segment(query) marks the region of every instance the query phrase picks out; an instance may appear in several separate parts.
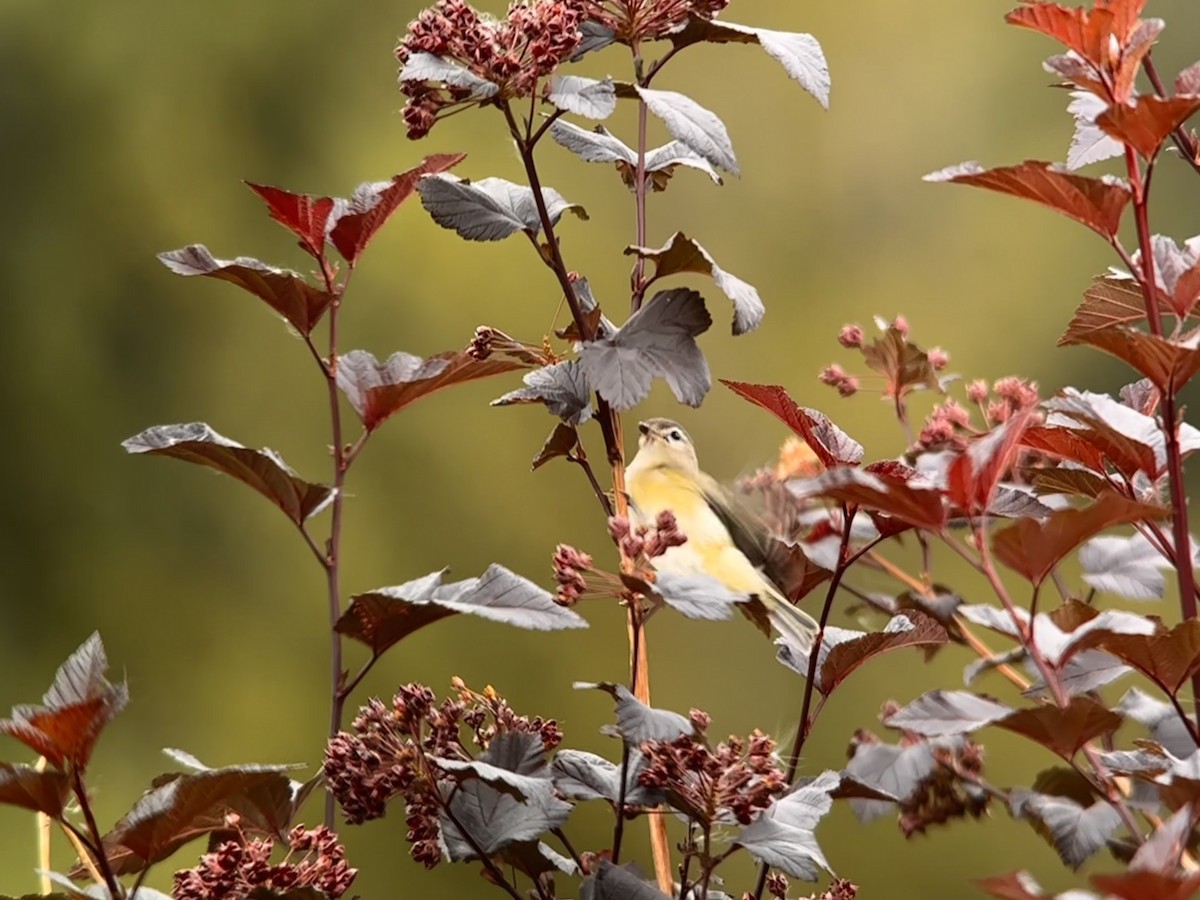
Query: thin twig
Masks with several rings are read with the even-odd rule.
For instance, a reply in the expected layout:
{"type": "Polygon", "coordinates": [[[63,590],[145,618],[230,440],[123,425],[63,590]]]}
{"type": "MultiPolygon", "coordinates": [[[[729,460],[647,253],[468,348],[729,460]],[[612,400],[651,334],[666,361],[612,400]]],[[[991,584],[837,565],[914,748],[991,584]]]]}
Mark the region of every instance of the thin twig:
{"type": "MultiPolygon", "coordinates": [[[[809,656],[801,711],[794,742],[789,754],[785,781],[790,785],[794,782],[798,768],[801,753],[810,731],[810,712],[817,674],[817,667],[825,630],[832,605],[843,575],[851,561],[849,552],[852,524],[856,510],[843,503],[841,508],[842,514],[842,530],[836,566],[830,581],[820,616],[818,630],[809,649],[809,656]]],[[[760,900],[765,887],[769,868],[768,864],[762,863],[759,868],[756,884],[753,894],[754,900],[760,900]]],[[[862,557],[868,551],[864,549],[855,555],[855,559],[862,557]]]]}
{"type": "Polygon", "coordinates": [[[103,843],[103,833],[99,830],[82,777],[82,772],[78,766],[73,766],[71,775],[73,792],[84,816],[90,837],[89,846],[93,851],[95,863],[113,900],[118,900],[123,896],[120,885],[109,861],[103,843]]]}

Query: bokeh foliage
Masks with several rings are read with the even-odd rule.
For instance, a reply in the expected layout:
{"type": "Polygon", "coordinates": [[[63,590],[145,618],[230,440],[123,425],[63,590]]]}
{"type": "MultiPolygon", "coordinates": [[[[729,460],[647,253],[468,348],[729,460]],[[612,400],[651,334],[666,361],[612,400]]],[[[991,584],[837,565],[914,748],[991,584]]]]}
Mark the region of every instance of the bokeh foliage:
{"type": "MultiPolygon", "coordinates": [[[[224,285],[171,278],[153,255],[198,240],[226,258],[243,252],[286,267],[306,263],[239,180],[342,196],[361,180],[383,178],[436,151],[468,151],[459,175],[522,178],[498,117],[478,113],[445,121],[419,146],[404,140],[391,48],[419,3],[302,5],[274,0],[213,0],[200,6],[126,0],[113,4],[8,0],[0,9],[0,163],[8,209],[1,226],[7,318],[0,337],[9,376],[0,383],[9,436],[1,451],[8,492],[0,542],[6,589],[0,643],[0,705],[37,699],[63,656],[99,628],[116,671],[127,671],[133,703],[102,741],[92,767],[102,818],[118,816],[164,764],[157,747],[182,746],[210,763],[318,761],[327,713],[323,581],[307,550],[271,507],[227,479],[124,455],[119,440],[155,422],[203,419],[249,446],[274,446],[305,476],[326,477],[325,391],[303,347],[254,301],[224,285]]],[[[1030,204],[923,184],[919,175],[973,156],[989,163],[1065,156],[1071,122],[1040,64],[1050,45],[1001,23],[1010,2],[941,3],[936,11],[887,2],[800,4],[737,0],[727,18],[819,36],[833,71],[832,111],[824,113],[764,55],[745,47],[704,47],[680,57],[658,87],[683,89],[725,118],[745,174],[719,189],[689,172],[649,206],[652,245],[680,227],[704,243],[724,267],[758,286],[769,310],[764,329],[735,343],[718,327],[701,339],[716,376],[786,384],[801,401],[824,409],[878,457],[900,449],[894,423],[867,397],[848,404],[815,382],[841,322],[905,312],[919,341],[949,348],[953,370],[988,378],[1018,372],[1052,389],[1067,383],[1112,390],[1122,373],[1090,351],[1052,347],[1089,277],[1112,262],[1102,241],[1030,204]]],[[[567,465],[527,470],[550,422],[540,409],[490,410],[485,402],[517,383],[516,377],[460,387],[414,406],[382,429],[353,473],[345,539],[347,592],[400,582],[445,565],[467,578],[493,560],[540,579],[559,540],[600,550],[608,541],[582,479],[567,465]]],[[[521,242],[465,245],[409,203],[369,252],[351,291],[343,346],[426,354],[462,346],[481,322],[533,340],[548,330],[557,302],[554,282],[521,242]]],[[[429,628],[380,665],[362,690],[387,693],[400,681],[495,683],[520,711],[559,717],[572,745],[612,752],[595,731],[609,710],[571,691],[572,680],[621,679],[626,664],[623,623],[614,609],[592,609],[592,631],[546,636],[463,619],[429,628]]],[[[735,623],[708,626],[662,615],[650,627],[656,705],[710,710],[715,732],[791,731],[800,682],[775,663],[757,635],[735,623]]],[[[885,821],[862,828],[839,810],[820,833],[832,864],[874,896],[964,895],[966,878],[1027,864],[1049,886],[1067,883],[1050,849],[1002,817],[905,844],[885,821]]],[[[627,283],[632,208],[615,174],[545,145],[544,180],[589,210],[591,222],[564,222],[565,253],[602,299],[620,297],[627,283]]],[[[813,769],[840,765],[851,729],[872,724],[881,701],[953,679],[967,657],[948,651],[933,674],[913,656],[865,673],[838,694],[805,751],[813,769]]],[[[699,412],[678,411],[660,389],[646,411],[679,415],[697,440],[707,469],[730,478],[770,459],[783,433],[772,421],[718,388],[699,412]]],[[[484,889],[465,871],[441,870],[428,879],[404,858],[400,820],[345,831],[364,897],[475,896],[484,889]]],[[[0,808],[0,888],[17,894],[33,888],[33,827],[28,815],[0,808]]],[[[1168,162],[1156,178],[1156,230],[1183,238],[1197,231],[1194,175],[1168,162]]],[[[1158,68],[1173,73],[1199,54],[1200,10],[1192,0],[1154,0],[1148,12],[1169,22],[1158,68]]],[[[987,736],[993,781],[1038,764],[1008,738],[987,736]]],[[[625,74],[617,53],[589,61],[587,74],[625,74]]],[[[628,114],[609,127],[628,133],[628,114]]]]}

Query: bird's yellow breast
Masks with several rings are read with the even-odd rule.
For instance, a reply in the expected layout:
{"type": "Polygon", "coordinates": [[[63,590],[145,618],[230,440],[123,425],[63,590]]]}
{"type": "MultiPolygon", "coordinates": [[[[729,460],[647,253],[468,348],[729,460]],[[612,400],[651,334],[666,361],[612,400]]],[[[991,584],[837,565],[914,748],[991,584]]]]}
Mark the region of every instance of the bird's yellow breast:
{"type": "Polygon", "coordinates": [[[652,561],[657,570],[682,575],[702,573],[717,579],[732,591],[750,594],[776,593],[760,572],[736,547],[725,525],[709,504],[698,482],[682,470],[666,467],[641,468],[633,465],[627,473],[627,489],[632,502],[630,517],[633,525],[652,525],[659,514],[667,509],[673,512],[687,541],[652,561]]]}

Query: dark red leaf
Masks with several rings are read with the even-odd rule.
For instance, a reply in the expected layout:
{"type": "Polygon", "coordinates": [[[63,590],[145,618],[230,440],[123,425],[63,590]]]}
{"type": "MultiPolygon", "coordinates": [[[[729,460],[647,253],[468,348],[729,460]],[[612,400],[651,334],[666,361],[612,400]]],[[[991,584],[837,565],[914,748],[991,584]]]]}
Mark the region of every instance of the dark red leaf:
{"type": "Polygon", "coordinates": [[[1185,620],[1169,630],[1160,625],[1154,635],[1119,634],[1110,632],[1099,632],[1094,639],[1086,638],[1079,644],[1081,649],[1094,648],[1104,650],[1140,672],[1173,696],[1195,674],[1200,671],[1200,620],[1185,620]]]}
{"type": "Polygon", "coordinates": [[[356,264],[360,255],[372,238],[403,201],[412,194],[421,177],[446,171],[466,157],[461,154],[440,154],[428,156],[417,166],[395,176],[387,182],[361,184],[349,201],[338,201],[332,217],[333,224],[329,231],[329,240],[352,267],[356,264]]]}
{"type": "Polygon", "coordinates": [[[1065,332],[1057,341],[1060,346],[1087,342],[1088,336],[1095,332],[1145,319],[1145,301],[1141,287],[1135,279],[1102,276],[1095,279],[1090,287],[1084,292],[1084,300],[1077,309],[1065,332]]]}
{"type": "Polygon", "coordinates": [[[159,254],[158,259],[171,271],[184,276],[207,276],[232,283],[263,300],[302,334],[310,334],[332,301],[331,294],[311,285],[295,272],[275,268],[250,257],[239,257],[233,260],[221,260],[214,257],[204,245],[191,245],[181,249],[159,254]]]}
{"type": "Polygon", "coordinates": [[[247,186],[266,202],[270,216],[298,237],[302,248],[319,261],[324,258],[326,223],[334,207],[334,200],[329,197],[314,198],[308,195],[293,193],[277,187],[246,182],[247,186]]]}
{"type": "Polygon", "coordinates": [[[382,363],[367,351],[353,350],[340,357],[337,372],[337,382],[368,431],[373,431],[389,417],[415,401],[443,388],[527,367],[523,363],[496,355],[480,361],[465,351],[448,351],[424,359],[402,352],[395,353],[382,363]]]}
{"type": "Polygon", "coordinates": [[[39,771],[33,766],[0,762],[0,804],[10,805],[45,814],[54,820],[60,818],[70,791],[70,782],[68,774],[58,769],[39,771]]]}
{"type": "Polygon", "coordinates": [[[884,334],[862,347],[864,359],[868,366],[883,375],[887,381],[885,396],[903,395],[913,388],[920,386],[935,390],[940,388],[937,376],[926,352],[914,344],[910,343],[904,333],[894,326],[889,326],[884,334]]]}
{"type": "Polygon", "coordinates": [[[1094,738],[1115,731],[1121,724],[1123,718],[1089,697],[1079,695],[1071,698],[1069,705],[1064,708],[1049,704],[1017,710],[1003,719],[993,723],[998,727],[1020,734],[1069,761],[1082,746],[1094,738]]]}
{"type": "MultiPolygon", "coordinates": [[[[1131,479],[1140,471],[1155,479],[1159,473],[1159,465],[1154,445],[1161,445],[1161,430],[1154,419],[1108,397],[1068,388],[1045,404],[1053,411],[1050,420],[1052,428],[1062,427],[1090,445],[1092,453],[1098,452],[1104,463],[1131,479]]],[[[1080,459],[1086,466],[1092,464],[1080,459]]]]}
{"type": "Polygon", "coordinates": [[[945,644],[949,639],[946,629],[932,617],[910,612],[905,614],[914,626],[907,630],[873,632],[837,644],[829,650],[820,667],[816,687],[822,694],[827,696],[859,667],[870,660],[887,652],[913,646],[936,647],[945,644]]]}
{"type": "Polygon", "coordinates": [[[268,793],[274,795],[291,790],[290,780],[285,773],[287,767],[248,765],[206,770],[187,774],[172,773],[155,780],[155,786],[138,800],[130,811],[102,838],[105,852],[116,874],[134,874],[165,858],[190,841],[228,827],[225,816],[231,812],[243,817],[254,808],[251,796],[264,796],[263,789],[273,784],[277,790],[268,793]]]}
{"type": "Polygon", "coordinates": [[[1200,60],[1180,72],[1175,81],[1175,93],[1180,94],[1200,94],[1200,60]]]}
{"type": "Polygon", "coordinates": [[[1103,330],[1093,331],[1072,340],[1061,339],[1060,343],[1081,343],[1095,347],[1124,361],[1149,380],[1163,393],[1177,393],[1200,369],[1200,349],[1192,348],[1168,339],[1130,328],[1114,326],[1103,330]]]}
{"type": "Polygon", "coordinates": [[[1094,65],[1101,66],[1109,62],[1111,41],[1114,37],[1119,47],[1125,49],[1146,0],[1107,0],[1093,8],[1082,7],[1072,8],[1039,0],[1022,0],[1023,5],[1007,14],[1004,20],[1010,24],[1031,29],[1047,36],[1072,50],[1094,65]]]}
{"type": "Polygon", "coordinates": [[[573,452],[579,443],[579,437],[575,427],[559,421],[545,442],[542,448],[533,460],[531,469],[536,470],[553,458],[567,455],[573,452]]]}
{"type": "Polygon", "coordinates": [[[127,452],[166,456],[209,467],[228,475],[252,488],[280,508],[291,521],[299,525],[321,510],[332,497],[334,489],[325,485],[310,483],[300,478],[271,450],[253,450],[224,437],[206,424],[198,423],[154,426],[126,440],[122,445],[127,452]]]}
{"type": "Polygon", "coordinates": [[[1057,466],[1046,468],[1024,468],[1021,473],[1038,494],[1064,494],[1092,498],[1111,488],[1112,484],[1104,477],[1086,469],[1057,466]]]}
{"type": "Polygon", "coordinates": [[[1126,900],[1191,900],[1200,889],[1200,873],[1184,874],[1170,874],[1148,871],[1128,871],[1115,874],[1098,874],[1090,876],[1090,882],[1106,896],[1126,900]]]}
{"type": "Polygon", "coordinates": [[[1200,299],[1200,262],[1198,262],[1180,275],[1177,281],[1172,298],[1172,307],[1180,317],[1188,317],[1200,299]]]}
{"type": "Polygon", "coordinates": [[[823,414],[815,410],[801,407],[792,400],[783,387],[776,385],[763,385],[739,382],[721,379],[723,384],[745,399],[769,411],[782,421],[808,445],[827,468],[859,465],[863,456],[863,447],[845,434],[823,414]]]}
{"type": "Polygon", "coordinates": [[[1094,445],[1073,430],[1062,427],[1035,426],[1026,429],[1020,441],[1023,445],[1058,458],[1075,462],[1095,472],[1103,472],[1105,468],[1105,456],[1094,445]]]}
{"type": "Polygon", "coordinates": [[[1010,470],[1020,449],[1020,442],[1032,416],[1033,408],[1028,408],[1017,413],[987,434],[975,441],[951,462],[946,476],[950,501],[969,515],[976,515],[988,510],[1000,479],[1010,470]]]}
{"type": "Polygon", "coordinates": [[[908,480],[916,471],[908,470],[908,475],[900,474],[895,463],[876,463],[862,469],[843,466],[828,470],[812,478],[794,483],[794,490],[798,495],[826,498],[884,513],[914,527],[937,531],[945,523],[945,510],[941,492],[935,489],[909,486],[908,480]]]}
{"type": "Polygon", "coordinates": [[[1111,106],[1095,120],[1097,125],[1110,136],[1132,147],[1145,159],[1151,159],[1156,155],[1169,135],[1200,108],[1200,96],[1181,96],[1162,98],[1152,95],[1141,95],[1136,98],[1136,106],[1121,104],[1111,106]]]}
{"type": "Polygon", "coordinates": [[[45,758],[57,769],[68,765],[86,767],[96,742],[105,726],[122,711],[128,700],[128,690],[124,683],[113,685],[104,677],[108,663],[99,635],[94,633],[58,669],[54,682],[43,697],[42,706],[26,705],[14,707],[10,718],[0,721],[0,732],[12,736],[45,758]]]}
{"type": "Polygon", "coordinates": [[[1094,503],[1084,508],[1057,510],[1044,520],[1023,519],[995,533],[991,539],[995,558],[1038,585],[1064,557],[1090,537],[1114,525],[1163,518],[1168,512],[1163,508],[1130,500],[1112,491],[1106,491],[1094,503]]]}
{"type": "Polygon", "coordinates": [[[1083,224],[1110,241],[1118,232],[1123,211],[1132,198],[1129,188],[1123,181],[1111,177],[1095,178],[1078,175],[1057,165],[1039,161],[1027,161],[1018,165],[985,170],[976,163],[966,163],[926,176],[926,180],[968,184],[1031,200],[1055,210],[1083,224]]]}

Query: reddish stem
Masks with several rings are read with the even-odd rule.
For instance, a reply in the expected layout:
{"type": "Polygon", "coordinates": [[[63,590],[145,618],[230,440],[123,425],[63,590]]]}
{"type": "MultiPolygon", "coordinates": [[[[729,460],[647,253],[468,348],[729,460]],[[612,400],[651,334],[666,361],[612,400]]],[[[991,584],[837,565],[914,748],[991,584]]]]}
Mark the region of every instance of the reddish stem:
{"type": "MultiPolygon", "coordinates": [[[[1161,413],[1165,442],[1167,473],[1172,511],[1172,532],[1181,615],[1186,621],[1197,618],[1196,584],[1194,575],[1181,447],[1179,441],[1176,389],[1172,383],[1162,394],[1161,413]]],[[[1162,319],[1159,307],[1152,242],[1148,213],[1148,188],[1154,165],[1153,160],[1148,163],[1145,181],[1133,149],[1127,145],[1125,149],[1126,166],[1131,187],[1140,252],[1140,265],[1136,273],[1141,284],[1151,334],[1163,337],[1162,319]]],[[[1200,673],[1195,673],[1191,680],[1195,713],[1200,722],[1200,673]]]]}

